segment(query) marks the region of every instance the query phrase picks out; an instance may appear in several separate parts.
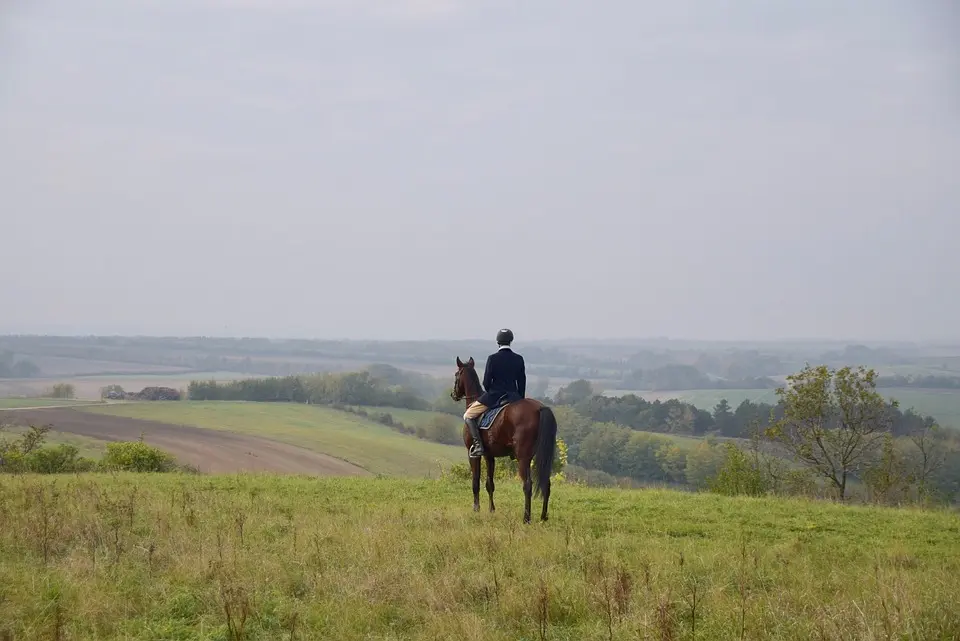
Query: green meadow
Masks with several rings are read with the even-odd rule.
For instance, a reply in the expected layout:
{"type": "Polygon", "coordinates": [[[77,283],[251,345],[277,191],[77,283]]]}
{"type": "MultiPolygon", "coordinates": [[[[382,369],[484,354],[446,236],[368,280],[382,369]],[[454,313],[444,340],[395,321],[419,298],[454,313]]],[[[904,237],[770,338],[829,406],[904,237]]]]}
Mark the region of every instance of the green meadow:
{"type": "Polygon", "coordinates": [[[593,490],[557,482],[551,501],[551,521],[522,526],[520,486],[512,480],[498,483],[496,513],[472,513],[469,483],[441,479],[315,478],[260,475],[120,475],[0,476],[0,639],[204,640],[371,639],[605,640],[609,639],[944,640],[960,638],[960,518],[952,512],[850,506],[773,498],[751,499],[665,491],[593,490]]]}

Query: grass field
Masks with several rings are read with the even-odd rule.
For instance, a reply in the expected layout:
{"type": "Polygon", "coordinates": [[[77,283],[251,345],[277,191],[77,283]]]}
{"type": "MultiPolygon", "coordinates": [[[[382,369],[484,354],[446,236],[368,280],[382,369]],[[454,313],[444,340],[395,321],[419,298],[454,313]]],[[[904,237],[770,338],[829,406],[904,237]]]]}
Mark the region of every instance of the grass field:
{"type": "MultiPolygon", "coordinates": [[[[960,390],[941,390],[910,388],[878,388],[879,393],[886,398],[893,398],[899,401],[901,410],[912,408],[921,414],[933,416],[944,426],[960,428],[960,390]]],[[[710,390],[661,391],[651,392],[632,392],[624,390],[611,390],[605,394],[618,396],[632,393],[650,401],[676,398],[707,410],[712,410],[721,399],[726,398],[730,405],[734,408],[744,400],[774,404],[778,400],[774,390],[741,389],[723,390],[710,390]]]]}
{"type": "Polygon", "coordinates": [[[440,462],[446,467],[453,463],[466,461],[465,449],[426,441],[398,433],[389,428],[348,413],[324,407],[283,403],[209,402],[156,402],[123,404],[83,408],[85,411],[249,434],[295,445],[340,458],[374,473],[395,476],[438,476],[440,462]]]}
{"type": "Polygon", "coordinates": [[[200,640],[353,639],[577,639],[943,640],[960,638],[960,518],[948,512],[867,508],[779,499],[740,499],[662,491],[591,490],[560,484],[554,487],[549,524],[520,525],[520,487],[513,481],[498,484],[498,513],[472,513],[468,483],[421,480],[122,474],[54,477],[1,477],[0,487],[0,639],[200,640]]]}
{"type": "MultiPolygon", "coordinates": [[[[32,398],[0,398],[0,409],[13,409],[38,407],[61,406],[81,405],[90,403],[95,401],[81,401],[70,399],[32,398]]],[[[0,415],[1,420],[3,415],[0,415]]]]}

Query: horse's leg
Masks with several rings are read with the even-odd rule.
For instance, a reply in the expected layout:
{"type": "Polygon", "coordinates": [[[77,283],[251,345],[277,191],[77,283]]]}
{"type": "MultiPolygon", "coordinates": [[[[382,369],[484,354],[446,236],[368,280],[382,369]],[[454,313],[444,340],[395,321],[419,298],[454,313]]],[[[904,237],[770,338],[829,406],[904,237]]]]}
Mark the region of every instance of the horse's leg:
{"type": "Polygon", "coordinates": [[[494,478],[495,460],[494,456],[486,456],[487,468],[486,488],[489,496],[489,509],[491,513],[495,511],[494,498],[493,498],[495,487],[494,478]]]}
{"type": "Polygon", "coordinates": [[[474,499],[474,505],[473,507],[475,512],[479,512],[480,508],[479,500],[480,486],[480,458],[471,458],[470,461],[472,476],[472,487],[474,499]]]}
{"type": "Polygon", "coordinates": [[[523,484],[524,500],[525,501],[523,523],[530,524],[531,512],[532,482],[530,475],[530,465],[531,461],[530,457],[518,458],[519,469],[519,473],[523,484]]]}
{"type": "Polygon", "coordinates": [[[540,489],[542,496],[542,506],[541,521],[544,522],[548,520],[548,505],[551,487],[549,476],[543,481],[543,485],[540,489]]]}

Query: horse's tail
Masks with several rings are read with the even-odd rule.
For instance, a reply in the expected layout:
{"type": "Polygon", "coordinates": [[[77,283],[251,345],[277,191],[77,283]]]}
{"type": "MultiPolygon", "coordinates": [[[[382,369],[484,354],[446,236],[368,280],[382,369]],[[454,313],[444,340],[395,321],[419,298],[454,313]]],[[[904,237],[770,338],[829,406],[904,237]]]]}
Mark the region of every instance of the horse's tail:
{"type": "Polygon", "coordinates": [[[552,470],[556,447],[557,429],[557,422],[553,412],[548,406],[542,406],[540,410],[539,427],[535,457],[536,474],[534,480],[534,495],[538,496],[543,488],[548,487],[552,470]]]}

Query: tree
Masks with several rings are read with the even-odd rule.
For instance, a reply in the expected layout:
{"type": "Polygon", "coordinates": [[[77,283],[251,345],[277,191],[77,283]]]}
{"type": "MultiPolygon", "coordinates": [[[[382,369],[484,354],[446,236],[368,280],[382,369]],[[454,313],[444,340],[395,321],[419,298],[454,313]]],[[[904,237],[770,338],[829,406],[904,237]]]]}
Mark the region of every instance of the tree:
{"type": "Polygon", "coordinates": [[[725,436],[735,436],[735,427],[734,416],[728,401],[724,398],[714,407],[713,416],[715,424],[720,433],[725,436]]]}
{"type": "MultiPolygon", "coordinates": [[[[891,427],[892,417],[884,400],[876,391],[876,371],[862,368],[854,370],[849,367],[833,370],[823,365],[814,367],[808,365],[800,372],[787,377],[788,387],[777,388],[776,392],[783,406],[783,417],[772,424],[767,434],[787,449],[803,464],[832,484],[841,500],[845,499],[849,477],[858,474],[863,463],[869,461],[891,427]]],[[[890,400],[894,408],[897,401],[890,400]]]]}
{"type": "Polygon", "coordinates": [[[918,488],[922,498],[927,498],[930,491],[929,485],[932,477],[944,464],[946,458],[945,445],[938,426],[932,421],[925,421],[912,432],[909,437],[917,449],[915,468],[915,477],[918,483],[918,488]]]}
{"type": "Polygon", "coordinates": [[[527,396],[534,398],[546,398],[547,391],[549,386],[549,378],[544,376],[539,376],[527,392],[527,396]]]}
{"type": "Polygon", "coordinates": [[[726,451],[721,447],[710,441],[703,440],[686,455],[685,478],[688,484],[697,489],[705,489],[709,486],[711,479],[715,477],[723,466],[726,459],[726,451]]]}
{"type": "Polygon", "coordinates": [[[579,379],[573,381],[566,386],[559,389],[555,400],[558,405],[575,405],[594,396],[595,392],[591,383],[584,379],[579,379]]]}
{"type": "Polygon", "coordinates": [[[863,476],[867,486],[873,493],[875,500],[890,503],[895,502],[906,495],[914,479],[908,470],[907,464],[897,446],[891,433],[885,433],[882,439],[882,444],[879,458],[875,465],[866,470],[863,476]]]}
{"type": "Polygon", "coordinates": [[[46,396],[58,399],[71,399],[75,398],[75,388],[73,384],[67,383],[57,383],[47,392],[46,396]]]}

